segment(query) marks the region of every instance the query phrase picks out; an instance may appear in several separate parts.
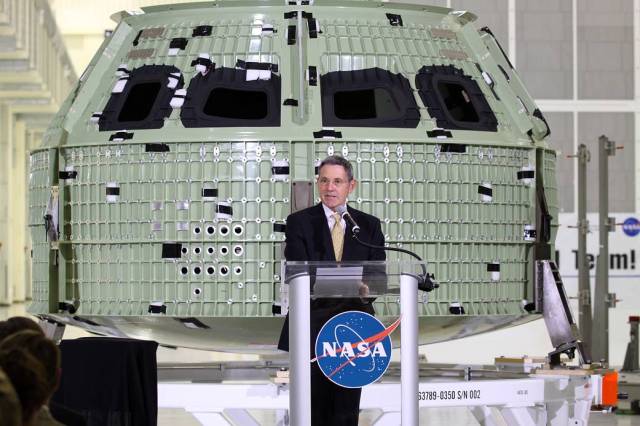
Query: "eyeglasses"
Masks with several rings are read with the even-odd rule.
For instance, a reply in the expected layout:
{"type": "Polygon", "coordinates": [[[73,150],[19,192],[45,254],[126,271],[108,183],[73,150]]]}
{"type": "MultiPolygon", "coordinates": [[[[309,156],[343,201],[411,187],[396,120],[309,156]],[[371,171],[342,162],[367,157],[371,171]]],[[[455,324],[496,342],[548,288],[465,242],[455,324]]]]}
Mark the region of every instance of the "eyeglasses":
{"type": "Polygon", "coordinates": [[[338,179],[331,180],[331,179],[324,177],[318,179],[318,184],[321,186],[327,186],[331,183],[333,183],[333,185],[337,187],[341,187],[347,184],[349,182],[344,180],[338,178],[338,179]]]}

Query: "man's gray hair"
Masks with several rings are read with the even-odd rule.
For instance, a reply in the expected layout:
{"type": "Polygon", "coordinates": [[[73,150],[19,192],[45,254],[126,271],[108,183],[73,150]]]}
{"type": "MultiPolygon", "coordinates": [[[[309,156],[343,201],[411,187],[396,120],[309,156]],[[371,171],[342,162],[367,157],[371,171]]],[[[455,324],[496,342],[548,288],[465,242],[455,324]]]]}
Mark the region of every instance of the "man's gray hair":
{"type": "Polygon", "coordinates": [[[326,165],[337,165],[342,166],[345,170],[347,174],[349,181],[352,181],[354,177],[353,174],[353,169],[352,165],[348,160],[341,156],[337,155],[333,155],[325,158],[320,164],[318,168],[318,174],[322,167],[326,165]]]}

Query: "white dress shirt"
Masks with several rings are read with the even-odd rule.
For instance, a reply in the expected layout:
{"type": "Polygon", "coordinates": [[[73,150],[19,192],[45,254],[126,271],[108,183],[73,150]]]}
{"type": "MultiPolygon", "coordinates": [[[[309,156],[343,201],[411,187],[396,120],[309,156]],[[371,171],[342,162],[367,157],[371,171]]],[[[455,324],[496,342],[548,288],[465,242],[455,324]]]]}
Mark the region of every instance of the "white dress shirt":
{"type": "MultiPolygon", "coordinates": [[[[322,203],[322,206],[326,215],[330,232],[333,229],[335,222],[334,214],[335,212],[322,203]]],[[[343,230],[343,232],[346,228],[346,224],[345,220],[341,217],[341,226],[343,230]]]]}

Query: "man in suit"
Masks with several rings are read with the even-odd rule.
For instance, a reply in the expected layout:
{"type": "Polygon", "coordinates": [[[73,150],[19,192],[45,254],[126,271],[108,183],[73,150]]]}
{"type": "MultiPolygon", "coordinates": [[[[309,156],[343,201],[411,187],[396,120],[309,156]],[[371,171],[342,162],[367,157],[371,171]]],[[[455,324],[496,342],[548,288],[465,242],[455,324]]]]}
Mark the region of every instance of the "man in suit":
{"type": "MultiPolygon", "coordinates": [[[[287,219],[285,257],[289,261],[358,261],[385,260],[385,250],[365,247],[359,244],[354,240],[350,229],[337,211],[339,207],[346,206],[348,195],[352,193],[358,182],[354,179],[352,164],[341,156],[329,156],[321,162],[318,172],[317,186],[321,203],[289,215],[287,219]]],[[[361,389],[344,388],[335,384],[326,378],[315,362],[311,367],[311,389],[312,425],[357,426],[358,422],[361,389]]],[[[340,312],[354,310],[361,311],[374,315],[371,299],[361,298],[333,299],[325,298],[311,300],[311,355],[318,334],[324,323],[340,312]]],[[[348,211],[361,228],[358,239],[376,246],[384,246],[384,237],[379,219],[370,215],[347,206],[348,211]]],[[[289,351],[289,318],[287,315],[277,348],[289,351]]],[[[362,296],[366,296],[366,286],[362,285],[362,296]]]]}

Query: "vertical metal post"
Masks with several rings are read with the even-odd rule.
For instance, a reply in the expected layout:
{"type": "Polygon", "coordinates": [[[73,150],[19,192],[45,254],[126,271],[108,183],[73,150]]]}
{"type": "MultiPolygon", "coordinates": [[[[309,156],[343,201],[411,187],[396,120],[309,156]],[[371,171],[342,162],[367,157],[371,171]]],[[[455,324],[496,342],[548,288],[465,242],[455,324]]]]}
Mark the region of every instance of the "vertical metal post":
{"type": "Polygon", "coordinates": [[[419,387],[418,360],[418,296],[417,298],[418,284],[416,278],[411,275],[402,274],[400,278],[401,328],[401,424],[404,426],[417,426],[419,419],[418,400],[417,396],[419,387]]]}
{"type": "Polygon", "coordinates": [[[587,211],[586,204],[587,199],[586,182],[586,172],[587,164],[590,160],[590,153],[585,144],[580,144],[578,150],[578,267],[579,277],[578,275],[579,289],[578,295],[579,303],[579,328],[583,343],[586,347],[587,353],[592,353],[591,347],[592,339],[592,309],[591,294],[589,274],[589,266],[587,256],[587,234],[589,230],[589,223],[586,215],[587,211]]]}
{"type": "Polygon", "coordinates": [[[290,280],[289,287],[290,300],[289,315],[289,326],[290,386],[289,393],[291,425],[311,426],[311,395],[310,372],[310,279],[309,275],[301,275],[290,280]]]}
{"type": "Polygon", "coordinates": [[[594,309],[594,316],[597,326],[593,329],[592,334],[593,360],[597,361],[602,360],[609,361],[609,308],[613,302],[608,287],[609,264],[608,233],[613,229],[612,221],[608,216],[609,211],[608,200],[608,157],[615,154],[615,142],[611,141],[605,136],[600,136],[598,141],[599,151],[598,161],[599,165],[599,252],[596,264],[597,273],[596,278],[594,309]]]}

